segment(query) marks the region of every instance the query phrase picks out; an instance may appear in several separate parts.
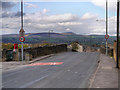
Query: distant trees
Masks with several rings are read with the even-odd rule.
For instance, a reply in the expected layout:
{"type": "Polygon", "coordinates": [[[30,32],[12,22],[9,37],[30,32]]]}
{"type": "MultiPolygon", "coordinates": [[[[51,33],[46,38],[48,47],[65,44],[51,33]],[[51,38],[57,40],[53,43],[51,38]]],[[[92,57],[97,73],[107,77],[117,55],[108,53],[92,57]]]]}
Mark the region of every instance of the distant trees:
{"type": "MultiPolygon", "coordinates": [[[[24,48],[35,47],[39,47],[46,46],[57,45],[53,43],[50,43],[45,41],[41,43],[38,43],[28,44],[24,43],[23,46],[24,48]]],[[[14,44],[12,43],[1,43],[1,48],[4,49],[14,49],[14,44]]],[[[21,44],[18,44],[18,49],[20,49],[22,47],[21,44]]]]}
{"type": "Polygon", "coordinates": [[[14,45],[10,43],[2,43],[2,48],[5,49],[13,49],[14,47],[14,45]]]}
{"type": "MultiPolygon", "coordinates": [[[[14,49],[14,44],[10,43],[2,43],[2,49],[14,49]]],[[[24,44],[23,46],[24,48],[28,48],[29,46],[29,44],[24,44]]],[[[18,46],[19,50],[21,47],[20,43],[18,46]]]]}

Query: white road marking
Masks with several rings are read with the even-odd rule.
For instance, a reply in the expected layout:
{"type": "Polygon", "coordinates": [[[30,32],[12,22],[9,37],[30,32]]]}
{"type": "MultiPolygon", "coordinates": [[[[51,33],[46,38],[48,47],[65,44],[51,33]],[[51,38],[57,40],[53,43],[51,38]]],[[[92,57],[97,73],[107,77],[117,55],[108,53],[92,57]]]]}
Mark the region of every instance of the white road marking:
{"type": "Polygon", "coordinates": [[[75,72],[76,75],[78,72],[75,72]]]}
{"type": "Polygon", "coordinates": [[[69,71],[71,70],[66,70],[69,71]]]}
{"type": "Polygon", "coordinates": [[[26,87],[30,86],[35,83],[49,76],[47,75],[45,76],[44,76],[36,80],[32,81],[31,82],[20,87],[18,88],[28,88],[26,87]]]}
{"type": "MultiPolygon", "coordinates": [[[[3,87],[7,86],[6,85],[4,85],[10,82],[15,81],[13,80],[13,79],[6,82],[2,83],[3,87]]],[[[50,70],[49,69],[49,67],[47,70],[43,70],[43,72],[46,71],[50,70]]],[[[25,71],[31,71],[29,70],[31,69],[27,70],[25,71]]],[[[24,71],[19,71],[22,72],[24,71]]],[[[18,78],[17,76],[16,79],[18,78]]],[[[18,72],[17,71],[17,73],[18,73],[18,72]]],[[[15,73],[14,72],[14,74],[15,74],[15,73]]],[[[14,79],[15,79],[15,78],[14,77],[14,79]]]]}

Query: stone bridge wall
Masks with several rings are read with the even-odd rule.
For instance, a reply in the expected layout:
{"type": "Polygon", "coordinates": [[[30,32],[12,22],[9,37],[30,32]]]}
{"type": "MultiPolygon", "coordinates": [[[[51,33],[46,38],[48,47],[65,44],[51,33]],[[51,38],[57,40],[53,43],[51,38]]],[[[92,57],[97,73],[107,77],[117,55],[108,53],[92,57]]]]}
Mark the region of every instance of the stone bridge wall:
{"type": "MultiPolygon", "coordinates": [[[[84,46],[83,51],[86,52],[98,52],[104,54],[106,54],[106,48],[104,47],[96,47],[88,46],[84,46]]],[[[108,54],[109,56],[113,56],[113,49],[110,49],[108,46],[108,54]]]]}
{"type": "MultiPolygon", "coordinates": [[[[24,49],[24,59],[27,60],[25,59],[33,60],[31,59],[35,58],[46,55],[57,53],[62,52],[66,52],[67,50],[67,44],[59,44],[61,45],[49,46],[40,47],[30,48],[24,49]]],[[[21,59],[21,49],[18,50],[18,51],[12,54],[13,58],[12,61],[20,61],[21,59]]],[[[3,50],[2,53],[3,53],[2,57],[2,61],[8,61],[7,58],[8,55],[7,54],[8,50],[3,50]]]]}

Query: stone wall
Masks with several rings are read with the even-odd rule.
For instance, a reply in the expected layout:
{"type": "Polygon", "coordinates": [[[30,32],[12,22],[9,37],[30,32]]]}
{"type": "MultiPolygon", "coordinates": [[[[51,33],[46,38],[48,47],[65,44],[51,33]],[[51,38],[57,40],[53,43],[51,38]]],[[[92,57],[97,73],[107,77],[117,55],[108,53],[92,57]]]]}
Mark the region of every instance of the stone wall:
{"type": "Polygon", "coordinates": [[[71,51],[83,52],[83,46],[81,44],[77,43],[74,43],[70,45],[69,44],[68,49],[71,51]],[[76,49],[75,46],[74,45],[76,45],[76,49]]]}
{"type": "Polygon", "coordinates": [[[101,49],[97,47],[87,46],[83,46],[83,51],[86,52],[99,52],[100,50],[101,49]]]}
{"type": "MultiPolygon", "coordinates": [[[[67,50],[67,44],[59,44],[61,45],[49,46],[40,47],[28,48],[24,49],[24,60],[33,60],[31,59],[35,58],[46,55],[57,53],[62,52],[66,52],[67,50]]],[[[18,51],[11,54],[11,56],[14,58],[10,61],[20,61],[21,59],[21,49],[18,50],[18,51]]],[[[3,50],[2,53],[2,61],[9,61],[7,57],[8,57],[8,52],[11,50],[3,50]]]]}
{"type": "MultiPolygon", "coordinates": [[[[104,47],[97,47],[87,46],[83,46],[83,51],[86,52],[98,52],[104,54],[106,54],[106,48],[104,47]]],[[[109,56],[113,56],[113,49],[108,47],[108,54],[109,56]]]]}

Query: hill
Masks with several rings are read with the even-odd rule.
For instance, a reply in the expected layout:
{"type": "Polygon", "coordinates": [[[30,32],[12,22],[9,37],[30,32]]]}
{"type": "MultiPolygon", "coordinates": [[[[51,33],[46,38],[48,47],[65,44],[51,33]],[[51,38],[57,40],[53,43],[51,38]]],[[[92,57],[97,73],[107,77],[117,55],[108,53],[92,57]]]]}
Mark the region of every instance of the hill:
{"type": "Polygon", "coordinates": [[[77,35],[75,33],[71,32],[65,32],[60,34],[67,35],[77,35]]]}
{"type": "Polygon", "coordinates": [[[55,37],[53,38],[57,37],[62,38],[60,37],[65,37],[65,36],[59,33],[50,33],[46,32],[44,33],[29,33],[24,36],[27,37],[55,37]]]}
{"type": "MultiPolygon", "coordinates": [[[[105,40],[106,41],[104,37],[104,35],[81,35],[70,32],[58,33],[52,33],[44,32],[42,33],[29,33],[25,34],[25,42],[23,43],[36,43],[49,42],[58,44],[62,43],[66,43],[68,44],[72,42],[77,41],[82,44],[92,45],[95,44],[99,45],[100,44],[105,44],[105,40]]],[[[21,43],[19,40],[19,35],[17,34],[10,34],[6,35],[2,35],[2,42],[5,43],[21,43]]],[[[113,41],[117,39],[116,38],[115,36],[110,36],[110,39],[109,37],[108,41],[111,45],[112,43],[113,45],[113,41]]]]}

